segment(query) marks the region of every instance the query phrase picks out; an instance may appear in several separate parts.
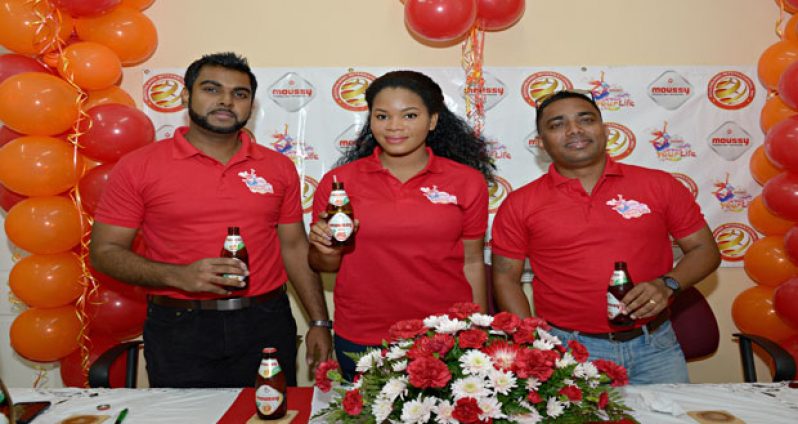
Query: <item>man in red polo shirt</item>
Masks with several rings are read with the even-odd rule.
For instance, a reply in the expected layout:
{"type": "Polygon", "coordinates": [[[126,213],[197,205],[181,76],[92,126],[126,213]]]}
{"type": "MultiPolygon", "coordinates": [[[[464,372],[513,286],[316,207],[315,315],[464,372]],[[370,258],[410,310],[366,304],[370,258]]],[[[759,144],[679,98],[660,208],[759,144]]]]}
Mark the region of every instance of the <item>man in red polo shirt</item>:
{"type": "Polygon", "coordinates": [[[580,92],[561,91],[539,103],[536,120],[543,147],[553,160],[547,174],[510,194],[501,206],[493,223],[492,238],[494,292],[500,308],[527,317],[531,315],[530,306],[520,284],[524,261],[528,256],[534,275],[533,283],[535,314],[552,324],[552,333],[564,341],[577,340],[587,347],[593,359],[610,359],[626,367],[632,384],[689,382],[685,360],[668,320],[668,305],[678,291],[697,283],[718,267],[720,256],[712,235],[692,195],[666,172],[613,162],[606,153],[607,131],[596,103],[580,92]],[[636,285],[622,300],[636,321],[634,327],[618,329],[610,326],[607,315],[607,288],[616,261],[625,261],[636,285]],[[674,267],[670,235],[685,253],[683,259],[674,267]]]}
{"type": "Polygon", "coordinates": [[[308,244],[302,220],[299,179],[291,159],[257,144],[243,129],[251,113],[257,82],[245,59],[230,52],[204,56],[186,69],[183,101],[189,110],[190,126],[177,129],[174,137],[149,145],[125,156],[116,164],[95,216],[90,255],[94,268],[129,284],[146,286],[150,295],[144,333],[144,349],[150,383],[152,387],[241,387],[254,385],[263,347],[275,346],[289,385],[296,385],[296,325],[285,290],[289,278],[312,321],[306,337],[309,365],[328,358],[331,350],[330,322],[319,278],[306,263],[308,244]],[[249,254],[249,269],[238,259],[218,257],[230,226],[238,226],[249,254]],[[132,252],[132,242],[138,231],[143,241],[143,251],[132,252]],[[249,287],[240,291],[237,275],[249,275],[249,287]]]}

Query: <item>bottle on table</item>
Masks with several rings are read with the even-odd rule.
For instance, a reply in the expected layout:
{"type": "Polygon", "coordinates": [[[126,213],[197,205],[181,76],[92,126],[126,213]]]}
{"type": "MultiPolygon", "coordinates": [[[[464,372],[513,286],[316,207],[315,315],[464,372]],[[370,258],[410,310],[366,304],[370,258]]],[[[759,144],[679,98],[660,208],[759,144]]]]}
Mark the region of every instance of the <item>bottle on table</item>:
{"type": "Polygon", "coordinates": [[[334,179],[326,211],[327,215],[327,222],[332,232],[332,246],[336,247],[351,246],[354,239],[354,213],[343,183],[334,179]]]}
{"type": "Polygon", "coordinates": [[[612,326],[621,327],[628,327],[634,325],[634,321],[631,317],[625,305],[621,301],[628,291],[632,289],[634,285],[632,280],[628,272],[626,263],[621,261],[615,262],[614,271],[610,279],[607,295],[607,308],[608,318],[612,326]]]}
{"type": "MultiPolygon", "coordinates": [[[[236,258],[242,261],[249,270],[249,262],[248,253],[238,227],[228,227],[227,236],[226,236],[220,256],[224,258],[236,258]]],[[[223,277],[228,278],[237,279],[245,283],[244,286],[238,287],[228,287],[229,290],[244,290],[248,288],[249,282],[249,275],[229,274],[223,274],[223,277]]]]}
{"type": "Polygon", "coordinates": [[[258,372],[255,389],[255,398],[258,417],[263,420],[272,420],[282,418],[287,412],[286,389],[286,379],[285,375],[282,371],[276,355],[278,349],[271,347],[266,347],[263,350],[262,360],[258,372]]]}

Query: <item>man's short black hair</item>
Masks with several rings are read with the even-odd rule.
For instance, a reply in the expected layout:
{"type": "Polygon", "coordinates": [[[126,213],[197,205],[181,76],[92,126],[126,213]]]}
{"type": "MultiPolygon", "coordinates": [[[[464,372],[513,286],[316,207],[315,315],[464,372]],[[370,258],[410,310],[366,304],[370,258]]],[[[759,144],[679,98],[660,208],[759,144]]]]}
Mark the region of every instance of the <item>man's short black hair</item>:
{"type": "Polygon", "coordinates": [[[598,112],[599,118],[602,118],[601,111],[589,91],[575,90],[562,90],[549,95],[539,100],[536,109],[536,125],[538,133],[540,133],[540,122],[543,112],[548,106],[557,101],[570,98],[576,98],[584,100],[591,104],[596,110],[598,112]]]}
{"type": "Polygon", "coordinates": [[[189,95],[203,66],[216,66],[228,69],[239,71],[248,75],[250,80],[252,100],[254,100],[255,94],[257,87],[257,81],[255,76],[252,72],[246,58],[233,52],[224,52],[205,55],[199,59],[190,64],[185,73],[184,83],[189,95]]]}

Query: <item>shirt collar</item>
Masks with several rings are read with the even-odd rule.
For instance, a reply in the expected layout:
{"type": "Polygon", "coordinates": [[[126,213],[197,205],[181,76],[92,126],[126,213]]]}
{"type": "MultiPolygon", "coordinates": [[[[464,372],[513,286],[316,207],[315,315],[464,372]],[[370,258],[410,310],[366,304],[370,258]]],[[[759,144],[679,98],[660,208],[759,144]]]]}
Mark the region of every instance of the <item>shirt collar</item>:
{"type": "MultiPolygon", "coordinates": [[[[186,126],[176,128],[174,135],[173,157],[177,159],[184,159],[197,155],[208,156],[190,143],[184,136],[190,129],[186,126]]],[[[250,157],[257,159],[263,159],[263,152],[255,149],[256,141],[251,137],[247,131],[239,131],[238,136],[242,143],[241,149],[232,157],[231,162],[239,158],[250,157]]]]}
{"type": "MultiPolygon", "coordinates": [[[[623,177],[623,170],[620,164],[616,162],[608,155],[606,155],[605,167],[599,180],[601,180],[609,176],[614,176],[623,177]]],[[[553,163],[549,165],[548,175],[553,185],[558,186],[577,179],[566,177],[559,173],[553,163]]]]}
{"type": "MultiPolygon", "coordinates": [[[[388,170],[382,166],[379,156],[383,151],[380,146],[375,146],[373,153],[368,157],[363,158],[360,162],[361,170],[364,172],[384,172],[388,170]]],[[[427,172],[434,173],[441,173],[443,170],[440,162],[430,147],[425,147],[427,153],[429,157],[427,164],[419,173],[419,175],[427,172]]]]}

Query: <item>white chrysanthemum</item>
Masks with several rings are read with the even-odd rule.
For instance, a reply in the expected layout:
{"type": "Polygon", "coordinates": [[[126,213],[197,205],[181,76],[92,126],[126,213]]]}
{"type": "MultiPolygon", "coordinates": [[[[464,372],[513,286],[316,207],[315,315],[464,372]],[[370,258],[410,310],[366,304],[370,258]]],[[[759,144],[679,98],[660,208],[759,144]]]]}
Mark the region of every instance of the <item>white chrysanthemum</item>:
{"type": "Polygon", "coordinates": [[[521,415],[515,415],[510,417],[511,422],[521,424],[537,424],[541,422],[542,418],[538,412],[538,411],[532,408],[529,413],[521,415]]]}
{"type": "Polygon", "coordinates": [[[380,423],[385,421],[393,410],[393,402],[389,400],[384,398],[378,397],[375,401],[372,407],[372,414],[375,418],[376,422],[380,423]]]}
{"type": "Polygon", "coordinates": [[[465,374],[484,376],[487,376],[490,370],[494,369],[490,357],[484,353],[478,350],[473,349],[468,351],[458,359],[465,374]]]}
{"type": "Polygon", "coordinates": [[[538,338],[550,342],[556,346],[562,345],[562,343],[558,337],[553,335],[545,330],[541,328],[537,328],[538,338]]]}
{"type": "Polygon", "coordinates": [[[386,358],[390,360],[394,360],[401,359],[405,357],[406,357],[406,349],[404,349],[396,345],[394,345],[389,349],[386,355],[386,358]]]}
{"type": "Polygon", "coordinates": [[[495,394],[496,393],[507,395],[511,390],[517,387],[517,380],[513,373],[500,370],[492,369],[489,373],[490,382],[494,389],[495,394]]]}
{"type": "Polygon", "coordinates": [[[478,401],[478,407],[483,411],[479,416],[480,420],[487,420],[491,418],[496,419],[506,418],[507,416],[501,412],[501,404],[496,398],[492,397],[488,397],[482,399],[478,401]]]}
{"type": "Polygon", "coordinates": [[[551,340],[537,339],[532,344],[533,347],[540,350],[546,351],[554,349],[555,345],[551,340]]]}
{"type": "Polygon", "coordinates": [[[455,400],[468,397],[474,398],[479,400],[491,394],[486,385],[484,378],[474,377],[467,377],[456,380],[452,385],[452,391],[455,400]]]}
{"type": "Polygon", "coordinates": [[[480,327],[489,327],[492,323],[494,319],[494,316],[478,313],[474,313],[469,318],[472,324],[472,325],[480,327]]]}
{"type": "Polygon", "coordinates": [[[573,356],[570,352],[566,352],[562,357],[556,361],[556,367],[559,369],[565,368],[572,365],[577,364],[577,363],[573,356]]]}
{"type": "Polygon", "coordinates": [[[440,334],[455,334],[460,331],[464,330],[470,327],[468,322],[455,319],[451,319],[447,316],[444,316],[434,327],[435,331],[440,334]]]}
{"type": "Polygon", "coordinates": [[[541,385],[541,382],[536,378],[533,377],[526,380],[526,389],[530,391],[537,391],[541,385]]]}
{"type": "Polygon", "coordinates": [[[408,362],[407,360],[401,360],[403,361],[399,361],[392,364],[392,370],[396,372],[401,372],[405,370],[407,368],[408,362]]]}
{"type": "Polygon", "coordinates": [[[449,318],[445,315],[431,315],[433,316],[429,316],[423,320],[424,325],[428,328],[435,328],[443,319],[447,319],[449,318]]]}
{"type": "Polygon", "coordinates": [[[356,371],[362,373],[369,371],[372,367],[376,366],[380,366],[382,363],[382,356],[380,350],[373,350],[359,359],[356,367],[356,371]]]}
{"type": "Polygon", "coordinates": [[[388,381],[384,385],[381,390],[379,396],[387,399],[393,402],[396,398],[401,396],[403,398],[407,391],[408,377],[403,375],[402,377],[398,377],[392,378],[388,381]]]}
{"type": "Polygon", "coordinates": [[[409,349],[415,344],[415,340],[413,339],[408,339],[406,340],[402,340],[397,343],[398,346],[405,350],[409,349]]]}
{"type": "Polygon", "coordinates": [[[577,365],[574,370],[573,375],[574,378],[589,379],[593,379],[598,378],[599,374],[598,370],[592,362],[585,362],[577,365]]]}
{"type": "Polygon", "coordinates": [[[576,385],[574,381],[575,380],[573,380],[569,378],[565,378],[564,380],[563,378],[563,384],[567,386],[572,386],[576,385]]]}
{"type": "Polygon", "coordinates": [[[554,397],[549,397],[546,408],[546,412],[549,417],[555,418],[559,416],[564,412],[565,404],[559,401],[554,397]]]}
{"type": "Polygon", "coordinates": [[[422,424],[427,422],[430,418],[432,410],[436,403],[435,398],[427,397],[422,400],[420,395],[417,400],[413,400],[406,402],[403,406],[401,416],[402,423],[411,424],[422,424]]]}
{"type": "Polygon", "coordinates": [[[453,404],[448,401],[444,400],[440,400],[437,404],[433,409],[433,411],[436,415],[435,422],[439,424],[457,424],[460,422],[453,418],[452,414],[455,408],[453,404]]]}

